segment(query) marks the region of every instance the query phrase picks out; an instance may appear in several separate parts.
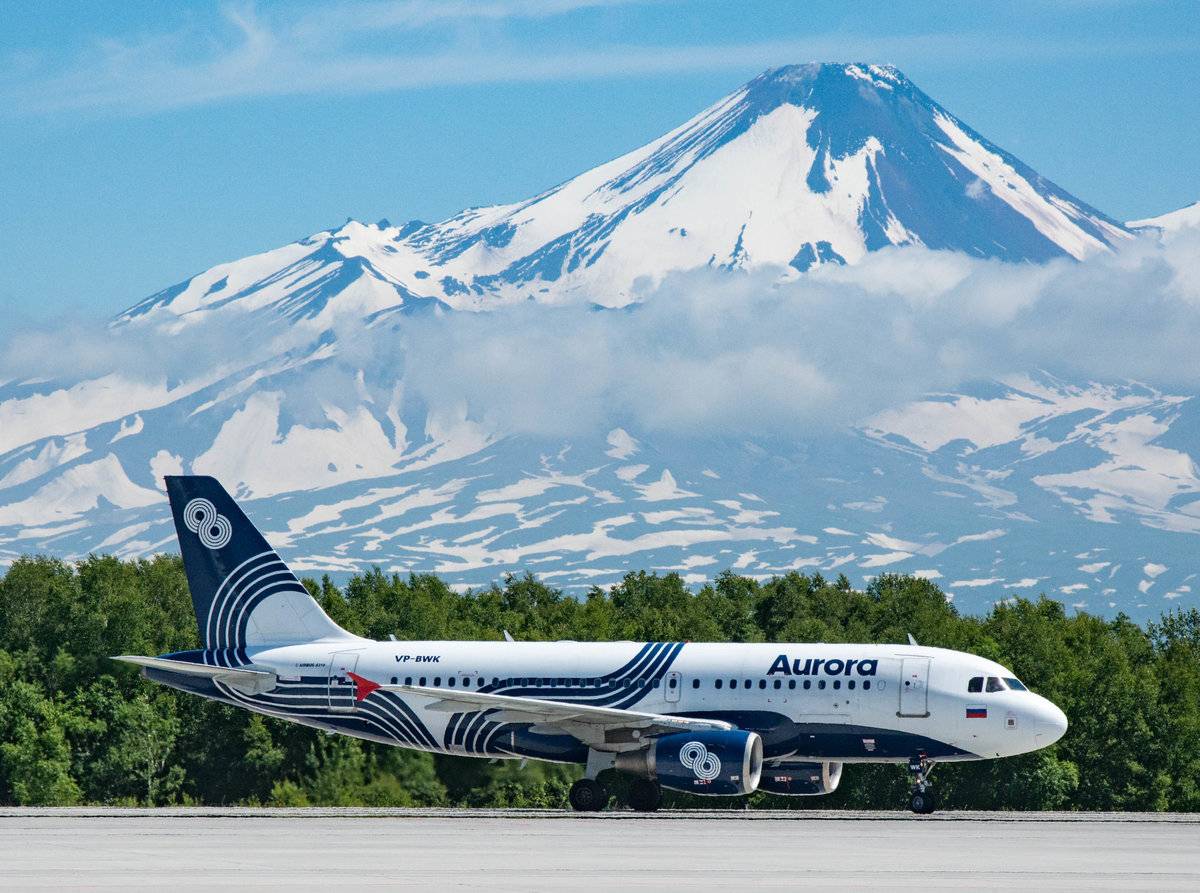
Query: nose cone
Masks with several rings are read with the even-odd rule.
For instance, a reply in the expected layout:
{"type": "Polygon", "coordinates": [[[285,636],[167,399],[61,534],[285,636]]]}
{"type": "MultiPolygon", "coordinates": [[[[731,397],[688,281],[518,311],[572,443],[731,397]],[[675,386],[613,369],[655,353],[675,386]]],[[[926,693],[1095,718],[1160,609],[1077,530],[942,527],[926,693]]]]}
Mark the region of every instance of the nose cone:
{"type": "Polygon", "coordinates": [[[1066,716],[1059,707],[1046,699],[1040,698],[1040,702],[1033,719],[1036,747],[1041,748],[1046,747],[1061,739],[1068,729],[1068,721],[1066,716]]]}

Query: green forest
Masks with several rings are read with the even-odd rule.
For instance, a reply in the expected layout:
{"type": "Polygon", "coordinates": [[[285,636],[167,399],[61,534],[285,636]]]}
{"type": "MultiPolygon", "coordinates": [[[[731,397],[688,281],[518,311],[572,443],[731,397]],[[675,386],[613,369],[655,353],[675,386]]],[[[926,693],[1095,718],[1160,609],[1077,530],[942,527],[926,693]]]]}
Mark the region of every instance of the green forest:
{"type": "MultiPolygon", "coordinates": [[[[374,569],[339,587],[328,579],[304,582],[340,626],[377,639],[500,639],[505,629],[518,639],[858,642],[904,642],[910,632],[923,644],[970,651],[1010,666],[1031,688],[1061,705],[1072,723],[1068,734],[1054,747],[1018,758],[939,766],[933,778],[942,808],[1200,811],[1200,612],[1177,610],[1142,628],[1127,618],[1072,613],[1051,599],[1009,601],[984,616],[961,616],[932,582],[887,574],[859,592],[846,581],[794,573],[762,582],[725,572],[700,589],[688,588],[676,574],[630,573],[617,585],[575,597],[528,576],[512,576],[488,588],[458,593],[434,576],[391,576],[374,569]]],[[[567,788],[580,773],[577,767],[438,756],[375,745],[253,715],[146,682],[135,668],[108,659],[117,653],[154,654],[197,647],[197,630],[182,564],[176,556],[131,561],[96,556],[74,564],[46,557],[20,558],[0,578],[0,801],[6,804],[495,806],[565,808],[567,788]]],[[[905,808],[909,783],[903,766],[850,765],[834,795],[788,799],[758,793],[747,800],[666,795],[666,808],[905,808]]]]}

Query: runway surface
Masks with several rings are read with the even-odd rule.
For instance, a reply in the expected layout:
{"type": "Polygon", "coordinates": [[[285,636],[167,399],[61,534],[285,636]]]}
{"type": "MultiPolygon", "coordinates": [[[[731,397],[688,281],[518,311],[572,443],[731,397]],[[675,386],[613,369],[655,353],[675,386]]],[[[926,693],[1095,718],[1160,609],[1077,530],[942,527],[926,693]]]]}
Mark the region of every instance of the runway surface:
{"type": "Polygon", "coordinates": [[[575,815],[556,811],[326,810],[198,810],[0,809],[0,889],[266,889],[477,888],[509,890],[660,889],[666,885],[838,889],[940,888],[1200,890],[1200,816],[1160,814],[942,813],[929,817],[870,812],[737,812],[575,815]]]}

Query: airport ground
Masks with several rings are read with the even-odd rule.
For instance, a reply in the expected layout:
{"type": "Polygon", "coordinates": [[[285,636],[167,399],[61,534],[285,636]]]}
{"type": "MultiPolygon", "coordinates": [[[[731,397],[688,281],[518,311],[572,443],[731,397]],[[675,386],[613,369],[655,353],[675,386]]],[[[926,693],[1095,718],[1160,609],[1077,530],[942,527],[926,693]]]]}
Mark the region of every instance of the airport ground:
{"type": "Polygon", "coordinates": [[[356,809],[76,809],[0,809],[0,886],[4,889],[244,889],[341,890],[391,888],[525,890],[770,888],[851,889],[954,888],[1028,890],[1051,889],[1200,890],[1200,816],[1159,814],[999,813],[941,813],[925,818],[902,813],[823,811],[771,812],[661,812],[652,816],[624,812],[578,815],[565,812],[356,809]]]}

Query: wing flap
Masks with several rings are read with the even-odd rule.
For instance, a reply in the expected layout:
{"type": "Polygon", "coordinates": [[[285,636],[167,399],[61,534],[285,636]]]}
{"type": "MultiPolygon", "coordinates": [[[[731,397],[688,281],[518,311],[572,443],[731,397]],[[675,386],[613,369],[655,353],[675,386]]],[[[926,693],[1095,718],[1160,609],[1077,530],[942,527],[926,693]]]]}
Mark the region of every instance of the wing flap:
{"type": "Polygon", "coordinates": [[[595,746],[609,745],[619,748],[635,745],[643,739],[681,731],[732,730],[732,724],[717,720],[634,711],[618,708],[462,690],[454,690],[407,685],[384,685],[380,689],[431,698],[426,709],[442,712],[462,712],[494,710],[493,719],[498,722],[531,723],[536,734],[568,734],[595,746]]]}

